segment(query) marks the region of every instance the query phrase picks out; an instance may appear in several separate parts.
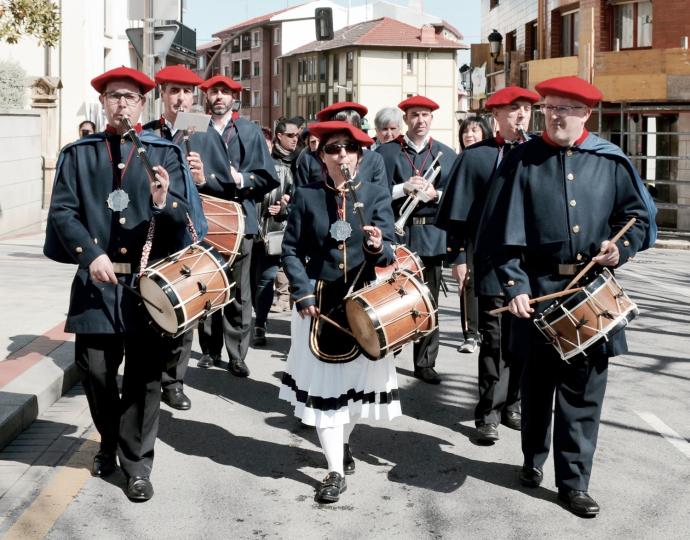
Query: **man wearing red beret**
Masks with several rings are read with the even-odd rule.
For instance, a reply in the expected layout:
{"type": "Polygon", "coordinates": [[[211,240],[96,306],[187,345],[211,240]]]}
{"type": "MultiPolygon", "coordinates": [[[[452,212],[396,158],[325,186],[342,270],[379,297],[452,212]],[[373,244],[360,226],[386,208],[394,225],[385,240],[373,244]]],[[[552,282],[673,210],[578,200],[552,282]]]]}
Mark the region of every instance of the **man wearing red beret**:
{"type": "Polygon", "coordinates": [[[588,260],[595,261],[594,274],[606,267],[615,268],[625,263],[637,252],[653,243],[654,233],[649,230],[655,211],[648,194],[629,160],[613,145],[588,132],[585,126],[594,106],[603,97],[598,89],[578,77],[561,77],[538,84],[535,88],[544,98],[545,131],[541,137],[535,137],[508,154],[491,185],[478,236],[479,249],[490,251],[513,318],[511,351],[525,360],[522,382],[522,448],[524,460],[519,479],[524,486],[535,487],[542,483],[544,466],[550,450],[552,415],[555,477],[559,500],[574,514],[591,517],[599,514],[599,506],[588,491],[606,383],[609,357],[627,352],[624,330],[613,332],[566,362],[562,360],[556,349],[530,319],[543,313],[551,302],[530,303],[530,298],[563,291],[588,260]],[[636,222],[616,243],[609,241],[634,216],[636,222]]]}
{"type": "Polygon", "coordinates": [[[231,281],[235,282],[234,296],[235,300],[206,319],[199,329],[199,340],[203,355],[199,362],[199,367],[209,367],[212,363],[219,364],[224,343],[229,356],[228,371],[238,377],[246,377],[250,374],[245,359],[250,345],[252,314],[252,295],[250,279],[250,263],[254,237],[259,234],[257,205],[265,195],[280,185],[276,175],[275,166],[259,126],[240,117],[235,118],[234,112],[242,87],[239,83],[225,76],[218,75],[204,82],[198,87],[205,92],[212,117],[209,130],[200,151],[204,158],[204,171],[203,182],[197,183],[200,193],[238,202],[244,210],[245,235],[240,248],[240,253],[231,270],[231,281]]]}
{"type": "MultiPolygon", "coordinates": [[[[159,84],[163,113],[160,118],[144,125],[143,129],[152,131],[161,137],[176,144],[186,155],[186,150],[183,145],[183,133],[175,130],[174,126],[179,112],[191,112],[195,88],[204,80],[183,65],[173,65],[161,69],[155,76],[155,82],[159,84]]],[[[170,361],[162,376],[161,382],[162,390],[162,400],[171,407],[180,410],[187,410],[191,408],[191,401],[183,390],[183,384],[191,352],[194,332],[190,330],[181,336],[172,340],[173,348],[170,353],[175,362],[170,361]]],[[[198,152],[192,152],[186,157],[194,182],[203,181],[203,164],[198,152]]],[[[195,137],[204,137],[206,134],[195,134],[195,137]]]]}
{"type": "MultiPolygon", "coordinates": [[[[176,146],[142,129],[137,123],[146,102],[145,94],[156,85],[142,73],[122,66],[92,79],[92,86],[98,92],[108,123],[105,131],[80,140],[63,148],[58,161],[48,218],[44,254],[55,261],[79,265],[71,290],[70,305],[65,330],[76,334],[75,355],[92,416],[101,437],[100,449],[93,462],[93,476],[107,476],[116,469],[116,456],[127,479],[126,495],[132,500],[145,501],[153,496],[153,487],[150,480],[161,400],[161,372],[167,361],[171,346],[168,339],[153,331],[140,299],[129,291],[135,282],[140,266],[178,251],[189,244],[186,229],[191,197],[197,196],[180,152],[176,146]],[[154,166],[155,178],[150,178],[124,123],[125,117],[134,125],[149,160],[154,166]],[[124,357],[125,365],[121,397],[118,391],[117,374],[124,357]]],[[[205,234],[205,220],[199,234],[205,234]]]]}
{"type": "MultiPolygon", "coordinates": [[[[344,101],[346,102],[337,102],[319,111],[316,115],[319,122],[330,121],[345,121],[361,130],[362,120],[369,110],[364,105],[354,102],[344,101]]],[[[324,165],[318,156],[318,152],[306,150],[300,154],[297,163],[297,170],[295,178],[295,186],[316,182],[322,182],[324,178],[324,165]]],[[[368,181],[389,187],[384,164],[381,156],[364,147],[362,157],[359,163],[356,175],[368,181]]]]}
{"type": "MultiPolygon", "coordinates": [[[[442,277],[442,266],[446,251],[446,236],[444,231],[435,226],[435,217],[442,192],[445,188],[456,154],[453,149],[433,139],[429,134],[433,118],[433,111],[439,108],[434,101],[423,96],[414,96],[397,104],[404,113],[403,119],[407,127],[407,133],[375,149],[383,157],[388,178],[391,183],[394,212],[398,215],[404,202],[415,193],[419,192],[424,201],[419,203],[404,225],[404,234],[401,240],[420,256],[424,265],[424,279],[437,303],[442,277]],[[426,180],[438,166],[440,170],[433,183],[426,180]],[[438,156],[438,161],[431,167],[438,156]]],[[[440,384],[440,377],[434,368],[439,346],[438,329],[413,345],[414,376],[430,384],[440,384]]]]}
{"type": "Polygon", "coordinates": [[[505,297],[488,255],[477,254],[474,246],[478,223],[486,200],[486,193],[494,173],[504,157],[525,138],[523,134],[529,125],[532,105],[541,99],[538,94],[519,87],[511,86],[499,90],[488,99],[484,106],[491,111],[499,129],[496,136],[484,140],[464,150],[457,159],[437,215],[437,225],[447,231],[448,256],[452,271],[461,289],[468,279],[474,279],[474,292],[478,298],[478,329],[481,339],[478,361],[478,381],[479,399],[475,408],[476,440],[484,444],[491,444],[499,439],[498,423],[517,430],[521,429],[520,400],[520,385],[521,367],[517,359],[509,354],[507,345],[509,341],[509,315],[488,315],[490,310],[504,305],[505,297]]]}

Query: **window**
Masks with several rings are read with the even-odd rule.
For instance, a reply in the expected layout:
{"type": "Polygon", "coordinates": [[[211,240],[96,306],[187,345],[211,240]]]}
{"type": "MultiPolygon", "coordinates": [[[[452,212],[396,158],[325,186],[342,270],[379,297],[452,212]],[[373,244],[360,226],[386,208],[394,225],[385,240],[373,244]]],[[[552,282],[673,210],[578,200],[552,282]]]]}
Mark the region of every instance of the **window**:
{"type": "Polygon", "coordinates": [[[241,36],[241,40],[242,50],[249,50],[251,47],[251,35],[248,33],[246,33],[241,36]]]}
{"type": "Polygon", "coordinates": [[[490,0],[490,10],[493,9],[499,5],[499,1],[501,0],[490,0]]]}
{"type": "Polygon", "coordinates": [[[407,73],[413,73],[414,69],[414,53],[410,52],[406,52],[406,69],[407,73]]]}
{"type": "Polygon", "coordinates": [[[292,117],[291,102],[291,98],[287,96],[285,104],[285,109],[284,111],[286,116],[290,117],[291,115],[292,117]]]}
{"type": "Polygon", "coordinates": [[[578,55],[579,47],[579,11],[574,11],[562,14],[562,56],[574,56],[578,55]]]}
{"type": "Polygon", "coordinates": [[[273,44],[280,44],[281,42],[281,27],[277,27],[273,29],[273,44]]]}
{"type": "Polygon", "coordinates": [[[302,60],[298,60],[298,82],[302,82],[303,80],[303,62],[302,60]]]}
{"type": "Polygon", "coordinates": [[[232,64],[232,78],[235,79],[240,79],[241,71],[241,62],[239,61],[233,61],[232,64]]]}
{"type": "Polygon", "coordinates": [[[324,82],[327,80],[327,57],[325,56],[321,56],[318,61],[319,63],[319,81],[324,82]]]}
{"type": "Polygon", "coordinates": [[[259,91],[255,91],[253,92],[252,93],[251,106],[254,107],[260,107],[260,93],[259,91]]]}
{"type": "Polygon", "coordinates": [[[231,67],[229,65],[225,65],[224,67],[223,65],[223,75],[227,77],[231,76],[230,75],[230,71],[231,67]]]}
{"type": "Polygon", "coordinates": [[[260,46],[260,32],[256,31],[252,33],[252,48],[256,48],[260,46]]]}
{"type": "Polygon", "coordinates": [[[291,75],[292,69],[292,64],[293,63],[289,62],[286,65],[286,75],[285,77],[287,86],[292,84],[292,79],[291,75]]]}
{"type": "Polygon", "coordinates": [[[353,76],[354,56],[354,52],[351,51],[346,54],[346,79],[348,80],[352,80],[353,76]]]}
{"type": "Polygon", "coordinates": [[[621,49],[627,49],[645,47],[651,47],[652,43],[652,1],[644,1],[615,5],[613,7],[613,34],[614,40],[618,38],[621,49]]]}
{"type": "Polygon", "coordinates": [[[259,77],[260,75],[260,62],[256,61],[253,64],[253,77],[259,77]]]}
{"type": "Polygon", "coordinates": [[[246,109],[250,107],[250,92],[247,88],[242,90],[241,99],[241,107],[246,109]]]}
{"type": "Polygon", "coordinates": [[[332,71],[333,75],[333,82],[338,82],[339,80],[339,63],[340,65],[339,55],[335,54],[334,56],[333,54],[333,67],[332,71]]]}
{"type": "Polygon", "coordinates": [[[538,26],[536,20],[525,24],[525,54],[527,60],[534,60],[538,59],[538,26]]]}
{"type": "Polygon", "coordinates": [[[240,52],[240,38],[238,37],[232,41],[231,50],[231,52],[236,53],[236,52],[240,52]]]}
{"type": "Polygon", "coordinates": [[[273,75],[276,76],[280,75],[280,60],[278,59],[274,59],[273,66],[273,75]]]}
{"type": "Polygon", "coordinates": [[[242,69],[241,78],[244,79],[249,79],[250,77],[250,61],[248,60],[242,60],[242,69]]]}
{"type": "Polygon", "coordinates": [[[278,90],[274,90],[273,93],[273,106],[276,107],[280,105],[280,91],[278,90]]]}

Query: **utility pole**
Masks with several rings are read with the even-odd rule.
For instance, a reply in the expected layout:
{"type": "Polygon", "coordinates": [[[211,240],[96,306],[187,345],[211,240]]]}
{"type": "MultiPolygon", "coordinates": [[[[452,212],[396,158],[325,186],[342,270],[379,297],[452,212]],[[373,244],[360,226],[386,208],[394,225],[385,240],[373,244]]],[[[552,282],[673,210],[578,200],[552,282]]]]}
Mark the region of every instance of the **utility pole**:
{"type": "MultiPolygon", "coordinates": [[[[154,34],[155,30],[154,11],[154,0],[145,0],[144,9],[144,19],[142,51],[143,69],[144,72],[149,78],[154,79],[155,64],[154,47],[154,34]]],[[[144,111],[144,121],[150,121],[154,116],[154,111],[155,103],[152,94],[146,102],[146,107],[144,111]]]]}

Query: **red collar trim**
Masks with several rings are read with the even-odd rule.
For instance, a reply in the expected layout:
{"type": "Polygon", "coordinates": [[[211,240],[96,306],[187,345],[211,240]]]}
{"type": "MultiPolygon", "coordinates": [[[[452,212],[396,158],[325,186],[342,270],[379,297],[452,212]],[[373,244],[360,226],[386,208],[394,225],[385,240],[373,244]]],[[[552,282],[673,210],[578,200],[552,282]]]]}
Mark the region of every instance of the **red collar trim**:
{"type": "MultiPolygon", "coordinates": [[[[542,138],[548,145],[559,148],[562,147],[556,143],[551,139],[545,130],[542,134],[542,138]]],[[[578,146],[588,137],[589,133],[588,129],[584,129],[580,137],[576,140],[572,146],[578,146]]]]}
{"type": "MultiPolygon", "coordinates": [[[[105,129],[105,133],[109,135],[118,135],[117,130],[113,127],[109,125],[107,125],[105,129]]],[[[136,133],[141,133],[142,129],[142,127],[141,123],[137,123],[134,127],[136,133]]]]}

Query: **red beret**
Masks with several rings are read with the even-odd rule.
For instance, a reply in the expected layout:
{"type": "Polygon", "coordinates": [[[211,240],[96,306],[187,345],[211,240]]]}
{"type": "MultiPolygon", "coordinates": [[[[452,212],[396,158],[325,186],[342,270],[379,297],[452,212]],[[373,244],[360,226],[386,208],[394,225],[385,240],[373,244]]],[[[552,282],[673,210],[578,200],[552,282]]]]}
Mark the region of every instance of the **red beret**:
{"type": "Polygon", "coordinates": [[[111,80],[126,79],[130,80],[140,87],[142,94],[145,94],[155,87],[155,83],[142,72],[123,66],[107,71],[91,80],[91,85],[97,92],[102,93],[107,85],[111,80]]]}
{"type": "Polygon", "coordinates": [[[329,120],[337,113],[344,110],[355,110],[363,118],[368,112],[368,108],[361,104],[354,102],[344,101],[346,102],[337,102],[327,107],[316,113],[317,119],[321,122],[329,120]]]}
{"type": "Polygon", "coordinates": [[[205,91],[214,86],[219,85],[224,85],[228,87],[231,91],[241,91],[243,87],[241,84],[228,77],[220,75],[217,75],[199,84],[199,88],[204,91],[205,91]]]}
{"type": "Polygon", "coordinates": [[[418,95],[406,99],[398,104],[399,108],[404,111],[412,107],[421,107],[430,109],[432,111],[436,110],[440,107],[437,103],[430,99],[424,96],[418,95]]]}
{"type": "Polygon", "coordinates": [[[572,76],[566,76],[564,77],[558,77],[546,80],[536,85],[535,88],[540,95],[544,97],[551,95],[559,96],[572,99],[580,102],[592,108],[603,99],[603,95],[600,90],[593,85],[578,77],[572,76]]]}
{"type": "Polygon", "coordinates": [[[155,78],[155,82],[159,84],[168,83],[173,83],[196,86],[204,82],[203,79],[187,67],[180,65],[174,65],[172,66],[167,66],[156,73],[155,78]]]}
{"type": "Polygon", "coordinates": [[[347,122],[343,121],[326,121],[313,124],[309,126],[309,134],[318,137],[319,139],[323,139],[331,134],[341,132],[347,132],[352,138],[363,146],[370,146],[375,142],[366,133],[347,122]]]}
{"type": "Polygon", "coordinates": [[[509,86],[496,91],[485,103],[485,108],[488,109],[501,106],[508,105],[518,100],[524,100],[531,103],[535,103],[540,100],[540,96],[534,92],[518,86],[509,86]]]}

